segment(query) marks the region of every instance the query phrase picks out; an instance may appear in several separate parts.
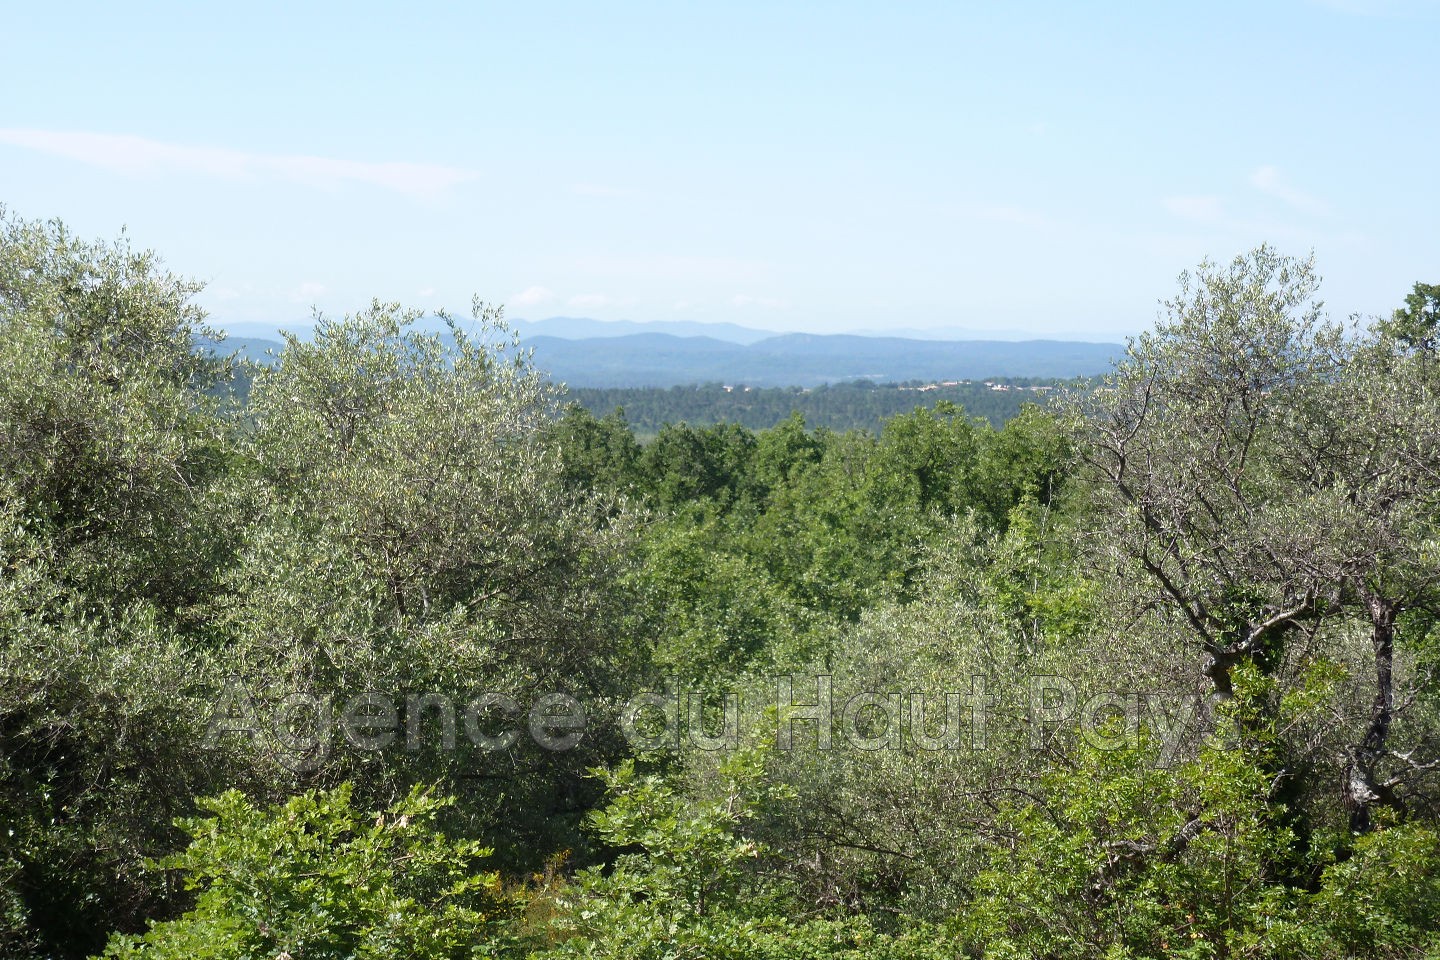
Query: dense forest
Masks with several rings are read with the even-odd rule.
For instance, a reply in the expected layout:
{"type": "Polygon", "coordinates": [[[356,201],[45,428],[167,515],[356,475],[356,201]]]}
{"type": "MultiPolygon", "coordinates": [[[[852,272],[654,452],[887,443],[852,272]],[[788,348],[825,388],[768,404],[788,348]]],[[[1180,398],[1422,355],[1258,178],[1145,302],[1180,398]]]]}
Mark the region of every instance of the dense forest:
{"type": "Polygon", "coordinates": [[[918,400],[872,429],[835,429],[794,401],[773,426],[661,424],[642,442],[624,416],[561,397],[485,304],[445,337],[413,330],[418,313],[383,302],[290,340],[274,365],[247,368],[211,343],[196,284],[168,273],[152,254],[8,216],[0,226],[0,956],[20,958],[880,958],[1415,957],[1440,955],[1440,484],[1440,286],[1417,284],[1397,311],[1358,327],[1331,322],[1320,307],[1315,266],[1264,247],[1184,275],[1157,322],[1102,381],[1055,390],[1009,413],[918,400]]]}
{"type": "Polygon", "coordinates": [[[962,407],[969,415],[984,418],[997,427],[1018,414],[1027,403],[1044,403],[1064,381],[1039,378],[993,378],[981,381],[878,383],[862,380],[823,385],[812,388],[751,387],[715,383],[674,387],[600,388],[570,387],[566,398],[601,418],[619,410],[636,436],[648,441],[665,425],[683,422],[698,426],[733,423],[754,431],[772,428],[798,413],[809,427],[836,431],[865,430],[880,433],[887,418],[947,402],[962,407]]]}

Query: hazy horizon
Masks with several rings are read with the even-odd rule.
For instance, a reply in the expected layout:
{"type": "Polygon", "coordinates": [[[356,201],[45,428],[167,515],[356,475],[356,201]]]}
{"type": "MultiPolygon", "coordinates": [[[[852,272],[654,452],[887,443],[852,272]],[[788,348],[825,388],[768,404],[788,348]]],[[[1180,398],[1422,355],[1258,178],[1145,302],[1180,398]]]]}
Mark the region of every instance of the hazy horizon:
{"type": "Polygon", "coordinates": [[[1039,3],[1001,9],[928,4],[827,10],[743,3],[710,10],[575,5],[375,8],[262,4],[197,13],[187,4],[18,6],[6,16],[11,75],[33,79],[0,118],[0,199],[19,217],[64,219],[79,235],[113,237],[126,225],[136,244],[157,250],[173,270],[209,284],[201,299],[219,325],[303,322],[312,306],[338,315],[378,298],[463,312],[475,293],[516,317],[583,316],[602,320],[724,322],[779,332],[967,331],[967,338],[1117,341],[1150,325],[1181,270],[1269,242],[1288,254],[1316,253],[1332,314],[1387,313],[1440,262],[1434,102],[1440,71],[1430,49],[1440,9],[1432,0],[1279,0],[1185,8],[1039,3]]]}
{"type": "MultiPolygon", "coordinates": [[[[1058,340],[1072,342],[1121,342],[1125,338],[1099,339],[1074,336],[1044,337],[1020,330],[941,327],[926,329],[899,327],[888,329],[853,329],[826,331],[777,330],[723,321],[684,321],[612,319],[564,315],[537,317],[517,317],[505,315],[502,320],[524,336],[547,336],[575,339],[627,336],[636,333],[662,333],[674,336],[708,336],[728,342],[746,343],[793,334],[830,335],[945,341],[985,341],[1018,342],[1037,340],[1058,340]],[[554,324],[598,326],[602,329],[579,332],[556,331],[554,324]],[[740,330],[752,335],[742,338],[734,334],[740,330]],[[687,331],[676,330],[687,326],[695,329],[687,331]]],[[[230,336],[278,340],[281,330],[307,337],[316,324],[314,315],[282,321],[235,321],[227,324],[214,317],[210,318],[211,325],[230,336]]],[[[439,321],[423,320],[422,327],[441,329],[439,321]]],[[[449,311],[464,323],[468,317],[463,311],[449,311]]]]}

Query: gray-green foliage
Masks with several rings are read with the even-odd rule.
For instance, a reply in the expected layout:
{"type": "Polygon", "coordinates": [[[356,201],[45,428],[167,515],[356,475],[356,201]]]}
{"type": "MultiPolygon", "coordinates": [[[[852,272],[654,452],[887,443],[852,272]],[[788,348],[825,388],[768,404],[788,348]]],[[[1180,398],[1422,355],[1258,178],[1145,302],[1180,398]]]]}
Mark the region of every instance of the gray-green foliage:
{"type": "Polygon", "coordinates": [[[0,822],[0,872],[6,916],[25,916],[26,930],[11,941],[64,956],[98,945],[108,927],[133,924],[162,900],[162,887],[142,870],[142,859],[172,842],[170,818],[234,770],[227,755],[199,751],[208,684],[214,677],[212,616],[221,597],[216,572],[232,555],[234,524],[221,488],[231,461],[230,427],[214,396],[229,367],[205,350],[203,317],[190,300],[197,287],[165,272],[151,253],[77,239],[58,223],[33,223],[0,214],[0,822]]]}
{"type": "Polygon", "coordinates": [[[1167,318],[1132,342],[1128,355],[1100,389],[1080,398],[1076,411],[1082,456],[1096,476],[1096,515],[1113,525],[1103,543],[1114,539],[1190,622],[1202,646],[1218,660],[1214,680],[1222,689],[1230,660],[1258,648],[1278,631],[1303,621],[1332,594],[1331,571],[1342,559],[1339,546],[1317,532],[1328,516],[1312,498],[1325,492],[1298,487],[1286,473],[1286,459],[1297,429],[1313,409],[1315,392],[1341,374],[1345,341],[1340,326],[1326,322],[1314,295],[1318,284],[1310,262],[1294,262],[1263,248],[1222,268],[1204,264],[1195,276],[1182,275],[1180,295],[1165,304],[1167,318]]]}
{"type": "Polygon", "coordinates": [[[583,768],[611,748],[606,714],[623,658],[633,663],[642,650],[621,634],[620,573],[630,520],[611,500],[566,486],[559,457],[542,430],[553,409],[553,390],[505,332],[497,312],[477,304],[471,322],[451,321],[445,335],[415,332],[416,313],[377,303],[354,317],[321,321],[309,343],[291,338],[277,366],[256,375],[250,400],[252,465],[245,489],[257,512],[237,562],[226,575],[232,598],[224,620],[234,637],[241,683],[260,709],[293,691],[331,698],[335,705],[371,691],[389,697],[401,713],[394,746],[383,751],[347,749],[334,734],[295,760],[330,780],[352,776],[368,792],[420,778],[475,776],[487,789],[464,792],[456,816],[471,817],[471,830],[505,827],[508,856],[534,856],[514,848],[551,822],[550,809],[574,806],[583,768]],[[590,716],[580,750],[542,751],[526,736],[501,754],[477,750],[458,723],[470,700],[493,691],[515,698],[526,710],[540,695],[561,692],[583,699],[590,716]],[[405,705],[409,697],[441,697],[451,706],[451,738],[434,712],[411,716],[405,705]]]}
{"type": "MultiPolygon", "coordinates": [[[[793,682],[796,704],[817,701],[816,675],[828,678],[832,722],[831,743],[822,749],[810,724],[796,722],[792,749],[774,754],[774,774],[795,792],[804,817],[771,823],[770,842],[787,853],[788,873],[811,901],[839,905],[898,908],[907,915],[941,919],[961,908],[987,843],[996,838],[994,809],[1035,776],[1047,755],[1032,742],[1032,680],[1057,675],[1080,695],[1107,690],[1107,678],[1083,667],[1092,621],[1089,584],[1062,550],[1049,545],[1039,507],[1021,506],[1004,534],[986,531],[970,517],[949,524],[947,543],[932,550],[915,600],[878,605],[840,636],[830,657],[793,682]]],[[[777,697],[773,681],[746,687],[746,695],[760,702],[777,697]]],[[[1043,748],[1052,754],[1069,746],[1076,731],[1065,728],[1043,748]]]]}
{"type": "Polygon", "coordinates": [[[163,271],[153,254],[134,251],[127,243],[101,244],[77,239],[58,223],[38,224],[9,217],[0,209],[0,475],[29,522],[40,526],[55,551],[54,575],[97,606],[140,601],[179,615],[205,601],[229,540],[226,521],[210,508],[210,487],[226,466],[226,431],[208,392],[228,376],[228,365],[205,349],[211,332],[190,299],[199,287],[163,271]]]}
{"type": "MultiPolygon", "coordinates": [[[[543,379],[514,348],[486,341],[503,333],[496,313],[477,308],[478,335],[454,323],[448,338],[405,330],[417,317],[393,305],[379,305],[342,321],[321,320],[311,343],[291,339],[278,365],[255,379],[251,402],[258,469],[283,505],[299,512],[317,551],[346,557],[367,577],[376,620],[403,626],[460,606],[505,608],[518,617],[541,617],[540,603],[581,566],[595,540],[586,499],[561,489],[554,453],[536,435],[550,411],[551,393],[543,379]]],[[[528,626],[517,622],[508,629],[523,636],[528,626]]]]}
{"type": "Polygon", "coordinates": [[[1400,615],[1434,606],[1436,478],[1440,465],[1440,410],[1433,352],[1386,324],[1351,336],[1322,314],[1313,265],[1262,247],[1222,268],[1205,263],[1166,307],[1167,318],[1137,340],[1103,388],[1077,400],[1070,411],[1090,484],[1096,553],[1130,577],[1153,586],[1155,601],[1181,619],[1200,659],[1199,673],[1220,700],[1230,695],[1233,669],[1248,663],[1275,677],[1302,678],[1310,666],[1327,660],[1346,665],[1361,688],[1348,702],[1337,702],[1337,732],[1351,738],[1293,744],[1292,775],[1321,776],[1331,768],[1353,825],[1363,830],[1371,806],[1404,803],[1400,790],[1424,803],[1424,735],[1402,746],[1391,741],[1399,713],[1427,697],[1424,683],[1396,692],[1397,669],[1423,651],[1424,617],[1402,636],[1400,615]]]}
{"type": "Polygon", "coordinates": [[[72,956],[97,949],[108,929],[130,929],[165,909],[174,891],[142,864],[179,841],[172,822],[195,798],[237,784],[263,797],[286,797],[304,780],[353,778],[366,799],[403,793],[416,780],[456,777],[463,802],[446,815],[474,835],[499,834],[513,860],[540,859],[529,839],[567,834],[584,808],[583,767],[614,752],[606,714],[622,669],[638,659],[620,632],[623,607],[617,583],[629,521],[613,502],[563,487],[557,455],[540,430],[551,410],[551,391],[483,308],[445,337],[417,335],[405,327],[415,315],[381,305],[343,321],[324,321],[313,343],[292,342],[276,368],[257,372],[252,405],[244,421],[227,409],[228,362],[215,357],[192,284],[165,273],[151,253],[75,239],[63,226],[5,218],[0,236],[0,727],[0,940],[13,949],[72,956]],[[405,750],[406,695],[446,695],[456,720],[471,696],[493,689],[513,695],[527,708],[540,692],[566,691],[583,697],[591,715],[580,750],[544,752],[523,738],[508,755],[477,752],[462,732],[452,749],[443,720],[427,713],[418,749],[405,750]],[[397,746],[389,751],[336,748],[297,756],[276,739],[275,702],[286,693],[313,694],[338,714],[346,698],[371,691],[389,695],[402,711],[397,746]],[[258,736],[209,737],[212,713],[231,695],[249,705],[258,736]]]}

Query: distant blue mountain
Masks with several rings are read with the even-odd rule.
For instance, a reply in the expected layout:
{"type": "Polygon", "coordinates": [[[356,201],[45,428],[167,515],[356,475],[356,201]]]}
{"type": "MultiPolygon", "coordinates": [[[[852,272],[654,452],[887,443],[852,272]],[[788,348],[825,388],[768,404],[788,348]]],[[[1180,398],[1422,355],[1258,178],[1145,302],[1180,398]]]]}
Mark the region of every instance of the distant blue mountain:
{"type": "MultiPolygon", "coordinates": [[[[1063,341],[931,340],[851,335],[784,334],[743,343],[710,336],[684,336],[652,331],[612,334],[609,329],[617,323],[558,319],[517,327],[524,344],[534,349],[535,362],[556,380],[580,387],[671,386],[715,382],[756,386],[810,386],[857,380],[880,382],[935,381],[997,377],[1066,377],[1095,375],[1107,370],[1124,349],[1120,344],[1063,341]],[[534,328],[582,331],[587,323],[607,327],[606,335],[578,339],[528,332],[534,328]]],[[[278,353],[282,346],[277,334],[274,339],[254,336],[228,337],[218,348],[221,353],[237,352],[249,359],[265,363],[268,350],[278,353]]],[[[732,334],[746,328],[725,325],[732,334]]],[[[643,329],[652,325],[626,324],[643,329]]]]}
{"type": "Polygon", "coordinates": [[[764,331],[729,323],[706,323],[690,321],[661,321],[644,323],[631,321],[602,321],[586,318],[553,317],[537,321],[510,320],[523,339],[545,336],[567,339],[613,338],[639,334],[667,334],[679,337],[704,337],[737,344],[751,344],[777,335],[774,331],[764,331]]]}
{"type": "Polygon", "coordinates": [[[1027,341],[941,341],[845,335],[790,334],[768,338],[748,345],[727,343],[706,337],[677,337],[664,334],[645,334],[622,337],[569,340],[553,337],[536,337],[524,341],[534,349],[536,364],[558,380],[583,387],[664,386],[711,382],[764,386],[811,386],[862,379],[879,382],[932,381],[994,377],[1062,377],[1089,376],[1104,372],[1124,350],[1119,344],[1043,340],[1027,341]]]}

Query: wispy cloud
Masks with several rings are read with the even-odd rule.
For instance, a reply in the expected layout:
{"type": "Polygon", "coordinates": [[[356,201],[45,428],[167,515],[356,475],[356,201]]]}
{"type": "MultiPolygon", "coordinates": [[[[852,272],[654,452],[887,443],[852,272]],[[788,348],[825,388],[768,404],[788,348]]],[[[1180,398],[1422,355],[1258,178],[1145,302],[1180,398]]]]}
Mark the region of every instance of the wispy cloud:
{"type": "Polygon", "coordinates": [[[1262,192],[1278,199],[1295,209],[1305,213],[1322,215],[1329,212],[1329,206],[1323,201],[1292,186],[1277,167],[1266,165],[1256,169],[1250,176],[1250,184],[1262,192]]]}
{"type": "Polygon", "coordinates": [[[730,300],[733,306],[741,308],[749,307],[776,308],[785,306],[785,301],[776,298],[760,297],[744,294],[737,294],[730,300]]]}
{"type": "Polygon", "coordinates": [[[556,297],[553,292],[542,286],[535,285],[527,288],[522,292],[512,295],[507,302],[512,305],[523,307],[535,306],[552,300],[556,297]]]}
{"type": "Polygon", "coordinates": [[[327,285],[314,281],[307,281],[302,283],[291,292],[290,301],[297,303],[314,303],[317,299],[327,292],[327,285]]]}
{"type": "Polygon", "coordinates": [[[1211,195],[1175,195],[1162,198],[1162,203],[1166,210],[1177,217],[1197,223],[1218,223],[1225,219],[1222,203],[1219,197],[1211,195]]]}
{"type": "Polygon", "coordinates": [[[573,296],[568,299],[567,305],[571,307],[592,309],[611,305],[614,301],[609,297],[603,294],[586,294],[573,296]]]}
{"type": "Polygon", "coordinates": [[[228,180],[283,180],[332,189],[353,182],[415,196],[433,196],[480,176],[476,171],[442,165],[398,162],[375,163],[306,155],[252,153],[228,148],[169,143],[132,135],[26,129],[0,128],[0,142],[82,162],[126,175],[198,174],[228,180]]]}
{"type": "Polygon", "coordinates": [[[570,189],[575,195],[594,198],[621,198],[629,195],[630,191],[622,188],[592,183],[577,183],[571,185],[570,189]]]}

